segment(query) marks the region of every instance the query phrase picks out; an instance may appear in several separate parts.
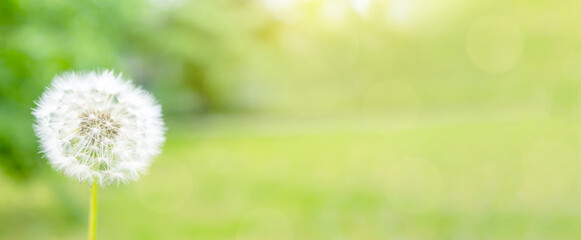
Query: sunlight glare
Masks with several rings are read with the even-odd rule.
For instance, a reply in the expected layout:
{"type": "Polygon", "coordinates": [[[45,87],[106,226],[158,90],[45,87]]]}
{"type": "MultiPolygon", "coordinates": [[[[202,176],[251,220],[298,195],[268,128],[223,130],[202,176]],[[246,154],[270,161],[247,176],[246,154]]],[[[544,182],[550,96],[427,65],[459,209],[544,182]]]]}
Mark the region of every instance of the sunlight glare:
{"type": "Polygon", "coordinates": [[[461,13],[462,6],[466,4],[466,3],[460,0],[392,0],[387,4],[387,8],[384,13],[387,24],[396,29],[404,30],[423,31],[438,31],[450,25],[461,13]]]}
{"type": "Polygon", "coordinates": [[[273,16],[286,23],[292,23],[297,21],[299,17],[299,13],[296,8],[297,2],[299,0],[262,0],[262,2],[267,9],[271,12],[273,16]]]}
{"type": "Polygon", "coordinates": [[[344,20],[346,16],[347,11],[347,7],[343,1],[330,0],[326,0],[323,4],[321,11],[321,17],[327,22],[335,27],[337,27],[341,25],[344,20]]]}
{"type": "Polygon", "coordinates": [[[371,3],[372,0],[353,0],[352,3],[352,7],[356,13],[357,12],[360,16],[366,17],[368,16],[371,3]]]}
{"type": "Polygon", "coordinates": [[[387,16],[388,20],[393,21],[397,25],[401,26],[409,24],[412,19],[413,11],[414,11],[413,6],[418,4],[418,0],[394,0],[390,2],[387,11],[387,16]]]}
{"type": "Polygon", "coordinates": [[[294,3],[294,1],[292,0],[262,0],[263,4],[270,10],[274,12],[281,12],[287,10],[288,10],[293,7],[294,3]]]}

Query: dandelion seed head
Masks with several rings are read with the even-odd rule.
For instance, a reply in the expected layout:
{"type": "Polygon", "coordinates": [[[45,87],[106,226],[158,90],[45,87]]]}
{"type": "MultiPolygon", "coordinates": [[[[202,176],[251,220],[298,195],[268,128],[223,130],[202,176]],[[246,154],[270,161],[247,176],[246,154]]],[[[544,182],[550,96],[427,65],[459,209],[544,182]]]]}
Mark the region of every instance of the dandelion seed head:
{"type": "Polygon", "coordinates": [[[165,139],[164,134],[165,130],[160,106],[149,93],[110,71],[98,72],[71,72],[56,76],[37,102],[37,107],[32,111],[36,119],[35,131],[40,140],[41,150],[53,168],[67,176],[72,177],[81,182],[97,181],[101,185],[106,185],[136,180],[149,166],[152,159],[160,153],[160,148],[165,139]]]}

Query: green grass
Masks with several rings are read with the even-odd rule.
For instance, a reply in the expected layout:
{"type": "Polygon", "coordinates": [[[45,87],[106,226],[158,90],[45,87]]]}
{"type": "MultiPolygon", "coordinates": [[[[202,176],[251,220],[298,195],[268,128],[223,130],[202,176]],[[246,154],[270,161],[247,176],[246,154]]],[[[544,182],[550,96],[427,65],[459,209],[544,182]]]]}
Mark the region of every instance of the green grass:
{"type": "MultiPolygon", "coordinates": [[[[397,127],[391,123],[370,126],[353,121],[341,122],[284,120],[278,119],[216,120],[170,123],[169,137],[163,153],[153,164],[149,174],[136,183],[100,190],[98,239],[361,239],[581,239],[581,128],[576,120],[538,117],[525,119],[442,121],[419,121],[411,126],[397,127]]],[[[48,170],[27,184],[13,182],[5,177],[0,177],[0,239],[85,239],[89,186],[82,185],[48,170]]]]}

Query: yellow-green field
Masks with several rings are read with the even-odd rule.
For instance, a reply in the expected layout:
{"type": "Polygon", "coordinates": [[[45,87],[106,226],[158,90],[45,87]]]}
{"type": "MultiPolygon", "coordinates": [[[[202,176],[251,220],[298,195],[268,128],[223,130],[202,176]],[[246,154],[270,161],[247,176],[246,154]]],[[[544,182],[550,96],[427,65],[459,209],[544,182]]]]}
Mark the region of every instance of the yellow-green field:
{"type": "MultiPolygon", "coordinates": [[[[232,118],[224,117],[170,121],[168,140],[163,153],[152,165],[150,172],[138,182],[99,190],[98,239],[285,239],[315,240],[324,239],[511,239],[581,239],[581,128],[574,118],[552,118],[539,115],[526,118],[492,117],[467,118],[459,116],[416,121],[412,124],[397,124],[392,121],[360,121],[356,119],[328,120],[269,118],[232,118]]],[[[52,171],[46,170],[27,184],[18,183],[5,177],[0,178],[0,239],[85,239],[86,232],[89,186],[79,184],[52,171]]]]}

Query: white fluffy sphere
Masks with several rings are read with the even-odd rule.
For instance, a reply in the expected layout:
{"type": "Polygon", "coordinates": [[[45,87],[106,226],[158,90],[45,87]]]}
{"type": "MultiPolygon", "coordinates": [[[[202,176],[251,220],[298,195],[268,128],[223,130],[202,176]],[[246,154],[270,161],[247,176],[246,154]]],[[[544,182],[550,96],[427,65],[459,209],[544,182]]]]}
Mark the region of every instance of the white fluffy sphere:
{"type": "Polygon", "coordinates": [[[165,130],[160,106],[149,93],[110,71],[83,73],[71,72],[56,76],[51,84],[37,102],[37,107],[32,111],[36,119],[35,131],[40,140],[41,149],[52,167],[66,175],[74,178],[81,182],[97,181],[101,185],[137,180],[139,175],[147,170],[153,157],[160,153],[160,148],[165,139],[164,134],[165,130]]]}

